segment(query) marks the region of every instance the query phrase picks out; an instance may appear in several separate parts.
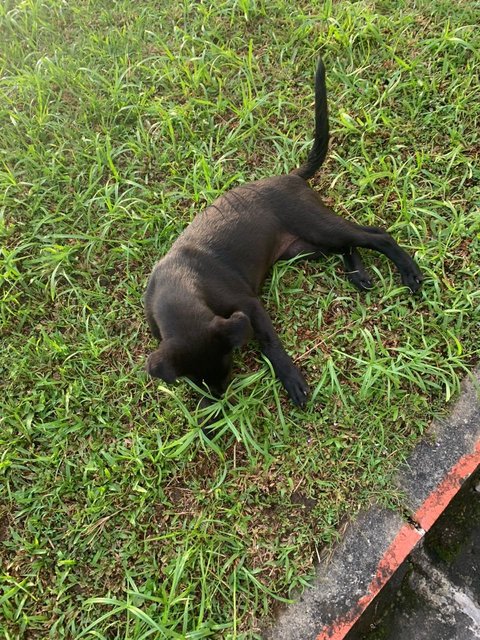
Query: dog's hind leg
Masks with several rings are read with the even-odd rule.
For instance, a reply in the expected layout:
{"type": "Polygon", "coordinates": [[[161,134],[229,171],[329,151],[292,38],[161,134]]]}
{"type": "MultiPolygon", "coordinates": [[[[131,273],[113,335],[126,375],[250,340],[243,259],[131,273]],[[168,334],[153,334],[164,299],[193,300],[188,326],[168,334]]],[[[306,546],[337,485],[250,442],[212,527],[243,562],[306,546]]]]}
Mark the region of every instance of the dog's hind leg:
{"type": "Polygon", "coordinates": [[[288,224],[289,232],[297,234],[301,239],[321,252],[342,254],[346,259],[347,271],[359,270],[361,281],[366,274],[358,253],[351,251],[358,247],[371,249],[384,254],[395,264],[400,273],[403,283],[413,292],[418,289],[423,279],[421,271],[411,256],[399,246],[393,238],[385,231],[379,228],[359,225],[337,215],[319,200],[313,203],[310,195],[309,202],[305,202],[303,207],[299,204],[294,215],[289,217],[288,224]]]}
{"type": "Polygon", "coordinates": [[[361,247],[375,250],[387,256],[396,266],[400,273],[403,284],[407,286],[412,293],[418,290],[424,278],[420,269],[411,256],[397,244],[390,234],[380,228],[354,225],[351,233],[349,247],[361,247]]]}
{"type": "Polygon", "coordinates": [[[351,248],[342,255],[345,268],[345,272],[349,280],[360,290],[369,290],[373,286],[369,275],[364,266],[360,254],[356,248],[351,248]]]}
{"type": "MultiPolygon", "coordinates": [[[[372,283],[369,275],[364,266],[359,252],[355,248],[351,248],[342,254],[345,268],[345,272],[349,280],[360,290],[368,290],[372,288],[372,283]]],[[[303,256],[308,260],[316,260],[326,257],[326,253],[312,244],[303,240],[297,239],[280,255],[279,260],[287,260],[299,256],[303,256]]]]}

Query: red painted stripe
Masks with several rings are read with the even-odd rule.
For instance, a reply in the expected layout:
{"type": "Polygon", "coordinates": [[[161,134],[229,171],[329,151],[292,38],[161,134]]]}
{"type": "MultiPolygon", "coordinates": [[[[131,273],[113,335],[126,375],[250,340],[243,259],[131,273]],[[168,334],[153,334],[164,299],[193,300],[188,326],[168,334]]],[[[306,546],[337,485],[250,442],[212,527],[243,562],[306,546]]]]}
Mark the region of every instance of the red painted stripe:
{"type": "Polygon", "coordinates": [[[428,531],[441,514],[460,488],[464,480],[472,474],[480,464],[480,442],[478,442],[473,453],[465,455],[453,466],[439,485],[427,498],[415,514],[414,519],[420,525],[424,532],[419,531],[409,524],[403,526],[379,562],[375,575],[367,590],[366,594],[359,599],[354,607],[345,615],[341,617],[332,624],[325,626],[315,640],[342,640],[368,606],[378,594],[421,539],[426,531],[428,531]]]}
{"type": "Polygon", "coordinates": [[[436,521],[459,490],[464,480],[472,474],[480,464],[480,442],[478,442],[474,452],[463,457],[452,468],[438,486],[428,497],[415,514],[414,520],[427,532],[436,521]]]}
{"type": "Polygon", "coordinates": [[[316,640],[341,640],[380,591],[400,565],[406,558],[422,537],[422,534],[409,524],[405,524],[400,530],[395,538],[381,559],[377,567],[375,575],[367,590],[366,594],[358,600],[357,604],[351,609],[345,617],[341,618],[331,625],[325,627],[317,637],[316,640]]]}

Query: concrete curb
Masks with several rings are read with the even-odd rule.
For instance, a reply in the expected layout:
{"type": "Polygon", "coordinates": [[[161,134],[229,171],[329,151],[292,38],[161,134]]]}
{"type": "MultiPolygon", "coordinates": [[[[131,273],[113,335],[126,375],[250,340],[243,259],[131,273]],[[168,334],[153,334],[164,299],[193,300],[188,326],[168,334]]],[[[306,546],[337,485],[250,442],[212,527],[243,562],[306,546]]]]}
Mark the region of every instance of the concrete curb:
{"type": "Polygon", "coordinates": [[[343,640],[368,606],[387,584],[405,560],[440,516],[464,483],[480,465],[480,401],[478,396],[480,369],[474,373],[474,381],[468,379],[463,382],[461,394],[447,419],[434,422],[429,431],[431,438],[424,439],[412,453],[396,478],[396,485],[404,494],[403,504],[396,512],[374,505],[349,526],[343,539],[328,561],[319,566],[314,584],[304,592],[298,601],[281,612],[274,626],[267,630],[262,637],[269,640],[343,640]]]}

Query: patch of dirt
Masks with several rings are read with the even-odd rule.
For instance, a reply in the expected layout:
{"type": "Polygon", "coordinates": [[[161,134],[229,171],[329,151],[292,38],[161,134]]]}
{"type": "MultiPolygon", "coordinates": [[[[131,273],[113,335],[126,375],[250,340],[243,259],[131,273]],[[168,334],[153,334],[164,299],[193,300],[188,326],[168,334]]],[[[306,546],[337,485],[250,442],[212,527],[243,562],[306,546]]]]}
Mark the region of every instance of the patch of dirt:
{"type": "Polygon", "coordinates": [[[9,530],[12,523],[12,519],[9,508],[5,505],[0,505],[0,543],[6,540],[9,536],[9,530]]]}

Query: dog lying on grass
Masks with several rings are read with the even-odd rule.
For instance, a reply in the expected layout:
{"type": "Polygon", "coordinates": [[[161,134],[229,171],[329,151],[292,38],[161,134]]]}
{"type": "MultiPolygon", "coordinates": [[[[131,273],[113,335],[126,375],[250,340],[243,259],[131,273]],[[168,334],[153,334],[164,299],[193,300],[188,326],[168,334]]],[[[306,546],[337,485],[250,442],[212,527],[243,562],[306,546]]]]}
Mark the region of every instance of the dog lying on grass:
{"type": "Polygon", "coordinates": [[[357,248],[373,249],[386,255],[396,266],[405,285],[415,293],[424,277],[415,262],[383,229],[355,224],[336,215],[306,183],[321,166],[326,156],[329,138],[329,129],[324,64],[319,60],[315,80],[315,139],[306,162],[288,175],[277,176],[242,185],[225,193],[199,214],[174,243],[171,249],[155,266],[148,282],[145,298],[146,317],[154,337],[161,341],[158,349],[149,355],[146,368],[149,374],[171,384],[184,375],[199,385],[205,383],[216,397],[220,397],[225,391],[230,379],[233,351],[247,342],[253,334],[294,404],[305,405],[309,389],[303,376],[284,349],[258,296],[264,280],[271,266],[278,260],[290,259],[303,253],[314,259],[333,253],[342,255],[348,277],[357,288],[365,290],[372,286],[357,248]]]}

